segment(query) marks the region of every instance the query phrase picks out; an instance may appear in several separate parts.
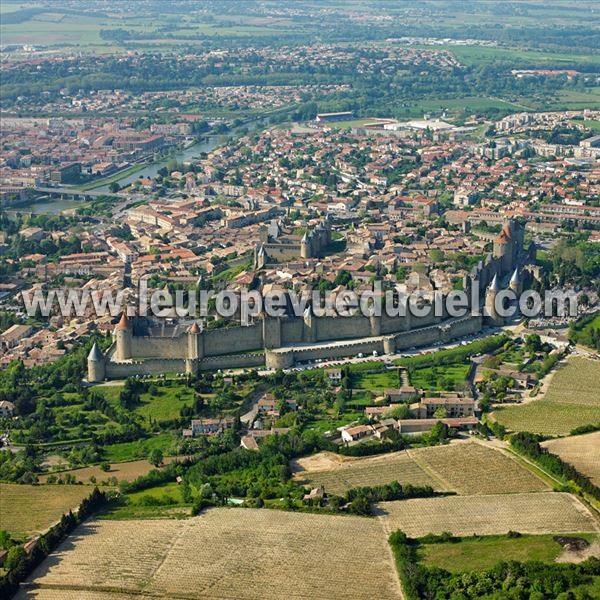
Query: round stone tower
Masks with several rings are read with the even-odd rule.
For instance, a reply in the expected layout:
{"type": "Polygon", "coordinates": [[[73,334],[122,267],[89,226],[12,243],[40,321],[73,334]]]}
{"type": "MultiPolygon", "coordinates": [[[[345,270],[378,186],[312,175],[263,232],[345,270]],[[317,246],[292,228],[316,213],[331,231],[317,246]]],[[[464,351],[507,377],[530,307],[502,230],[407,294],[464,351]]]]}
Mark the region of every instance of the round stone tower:
{"type": "Polygon", "coordinates": [[[518,268],[516,268],[510,280],[509,285],[510,289],[518,296],[522,293],[522,283],[521,278],[518,271],[518,268]]]}
{"type": "Polygon", "coordinates": [[[129,360],[132,356],[132,331],[130,323],[124,311],[121,318],[114,331],[114,337],[116,345],[116,360],[129,360]]]}
{"type": "Polygon", "coordinates": [[[92,383],[104,381],[106,374],[105,361],[105,357],[99,349],[96,343],[94,343],[90,352],[87,358],[88,382],[92,383]]]}
{"type": "Polygon", "coordinates": [[[300,250],[301,258],[312,258],[311,240],[306,232],[301,239],[300,250]]]}
{"type": "Polygon", "coordinates": [[[489,323],[498,326],[503,324],[503,320],[496,308],[496,300],[499,290],[497,275],[495,275],[490,285],[486,290],[485,305],[486,317],[489,323]]]}
{"type": "Polygon", "coordinates": [[[187,334],[188,336],[188,354],[187,358],[196,361],[204,358],[204,342],[203,333],[197,322],[194,322],[188,330],[187,334]]]}

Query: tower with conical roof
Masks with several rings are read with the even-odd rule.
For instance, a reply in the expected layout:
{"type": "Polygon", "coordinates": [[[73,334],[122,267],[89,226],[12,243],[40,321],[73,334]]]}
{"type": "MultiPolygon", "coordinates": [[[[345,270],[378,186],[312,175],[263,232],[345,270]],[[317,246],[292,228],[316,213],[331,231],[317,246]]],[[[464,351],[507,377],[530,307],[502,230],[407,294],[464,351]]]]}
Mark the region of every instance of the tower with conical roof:
{"type": "Polygon", "coordinates": [[[301,258],[312,258],[312,240],[310,236],[305,232],[301,240],[300,245],[300,250],[301,258]]]}
{"type": "Polygon", "coordinates": [[[187,354],[185,361],[186,372],[190,374],[197,374],[200,365],[200,361],[204,358],[204,342],[203,331],[195,321],[187,331],[187,354]]]}
{"type": "Polygon", "coordinates": [[[522,282],[521,278],[519,274],[518,268],[515,269],[509,283],[509,287],[518,297],[522,292],[522,282]]]}
{"type": "Polygon", "coordinates": [[[105,361],[105,357],[98,347],[96,343],[94,343],[90,352],[87,358],[88,382],[93,383],[104,381],[106,374],[105,361]]]}
{"type": "Polygon", "coordinates": [[[489,323],[498,326],[503,324],[503,320],[497,309],[496,300],[499,290],[498,278],[495,274],[491,283],[486,291],[485,302],[485,308],[486,318],[489,323]]]}
{"type": "Polygon", "coordinates": [[[124,311],[119,322],[116,326],[114,332],[114,339],[116,346],[115,358],[118,360],[129,360],[132,356],[132,337],[133,335],[131,325],[125,311],[124,311]]]}
{"type": "Polygon", "coordinates": [[[306,306],[303,316],[303,340],[306,342],[316,343],[317,339],[317,321],[310,306],[306,306]]]}
{"type": "Polygon", "coordinates": [[[266,254],[265,249],[263,244],[255,248],[255,268],[258,269],[264,268],[266,261],[266,254]]]}
{"type": "Polygon", "coordinates": [[[199,360],[204,358],[204,338],[202,334],[202,330],[195,321],[187,331],[188,339],[188,354],[187,358],[194,360],[199,360]]]}

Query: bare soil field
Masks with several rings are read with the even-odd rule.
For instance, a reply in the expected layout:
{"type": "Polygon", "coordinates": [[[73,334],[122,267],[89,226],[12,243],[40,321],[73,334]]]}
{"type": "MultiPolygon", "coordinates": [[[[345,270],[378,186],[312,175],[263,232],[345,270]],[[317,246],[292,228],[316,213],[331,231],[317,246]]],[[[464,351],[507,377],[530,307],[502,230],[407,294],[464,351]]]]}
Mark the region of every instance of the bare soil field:
{"type": "Polygon", "coordinates": [[[600,431],[587,434],[547,441],[540,444],[551,452],[558,455],[561,459],[570,464],[583,474],[589,477],[595,485],[600,485],[600,431]]]}
{"type": "Polygon", "coordinates": [[[111,598],[125,600],[134,594],[138,597],[259,600],[357,598],[399,599],[400,589],[387,540],[378,520],[358,517],[303,514],[261,509],[211,509],[201,516],[184,520],[91,521],[79,527],[29,578],[39,589],[21,590],[18,599],[35,598],[46,600],[69,598],[68,593],[76,591],[72,598],[107,600],[111,598]]]}
{"type": "Polygon", "coordinates": [[[462,495],[516,493],[540,491],[549,489],[548,485],[513,459],[501,451],[490,448],[473,441],[453,443],[449,445],[410,450],[409,455],[426,471],[442,481],[445,489],[453,490],[462,495]]]}
{"type": "Polygon", "coordinates": [[[0,528],[18,537],[23,536],[30,536],[36,533],[42,533],[59,520],[62,515],[70,510],[78,507],[82,499],[90,494],[92,490],[86,486],[58,485],[25,485],[0,483],[0,528]]]}
{"type": "Polygon", "coordinates": [[[586,507],[571,494],[550,492],[503,495],[475,496],[454,496],[439,498],[418,499],[381,503],[376,506],[376,513],[383,524],[387,533],[400,529],[412,537],[420,537],[432,533],[437,534],[449,532],[460,536],[506,534],[509,530],[535,534],[548,533],[595,532],[600,530],[597,522],[586,507]]]}
{"type": "Polygon", "coordinates": [[[441,490],[446,488],[440,487],[440,483],[423,470],[404,450],[403,451],[374,457],[357,458],[343,457],[330,453],[321,453],[295,462],[292,466],[296,471],[294,478],[299,482],[312,486],[321,485],[330,493],[341,494],[351,488],[363,486],[371,486],[383,484],[398,480],[401,484],[428,485],[441,490]]]}
{"type": "MultiPolygon", "coordinates": [[[[116,477],[120,481],[132,481],[138,477],[146,474],[150,471],[155,468],[148,460],[138,460],[120,463],[114,463],[110,465],[110,471],[103,471],[98,465],[87,467],[46,474],[39,477],[40,482],[44,483],[50,475],[55,475],[59,477],[70,474],[76,477],[77,482],[90,483],[90,478],[95,476],[96,482],[100,483],[107,480],[112,477],[116,477]]],[[[165,465],[181,457],[165,457],[163,461],[165,465]]]]}

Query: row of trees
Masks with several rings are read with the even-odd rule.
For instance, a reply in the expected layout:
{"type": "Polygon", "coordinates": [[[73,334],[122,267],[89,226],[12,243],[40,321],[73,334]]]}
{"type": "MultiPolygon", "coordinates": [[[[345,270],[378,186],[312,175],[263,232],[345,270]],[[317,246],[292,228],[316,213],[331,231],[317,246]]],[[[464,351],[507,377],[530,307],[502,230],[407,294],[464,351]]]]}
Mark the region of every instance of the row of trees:
{"type": "Polygon", "coordinates": [[[568,482],[572,482],[583,491],[593,496],[596,500],[600,500],[600,487],[592,482],[588,477],[582,474],[570,464],[565,462],[558,456],[550,452],[539,443],[542,439],[540,436],[526,432],[515,433],[509,440],[514,449],[533,460],[550,473],[568,482]]]}

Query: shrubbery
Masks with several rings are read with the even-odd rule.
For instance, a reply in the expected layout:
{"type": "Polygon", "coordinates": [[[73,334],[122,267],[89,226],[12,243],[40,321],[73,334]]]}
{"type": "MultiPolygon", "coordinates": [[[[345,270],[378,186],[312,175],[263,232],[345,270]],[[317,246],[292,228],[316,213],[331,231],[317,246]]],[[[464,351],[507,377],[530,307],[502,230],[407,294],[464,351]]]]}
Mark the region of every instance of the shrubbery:
{"type": "Polygon", "coordinates": [[[546,564],[538,562],[501,561],[490,569],[458,573],[451,573],[438,567],[427,567],[419,563],[419,548],[422,543],[458,542],[460,538],[453,538],[449,533],[438,536],[429,535],[419,539],[411,539],[403,532],[399,530],[390,535],[389,539],[394,555],[405,598],[409,600],[421,600],[425,598],[440,600],[446,599],[477,600],[484,597],[500,600],[526,599],[537,600],[592,598],[588,594],[576,595],[571,592],[579,586],[592,583],[594,577],[600,576],[600,560],[594,557],[578,564],[546,564]]]}

